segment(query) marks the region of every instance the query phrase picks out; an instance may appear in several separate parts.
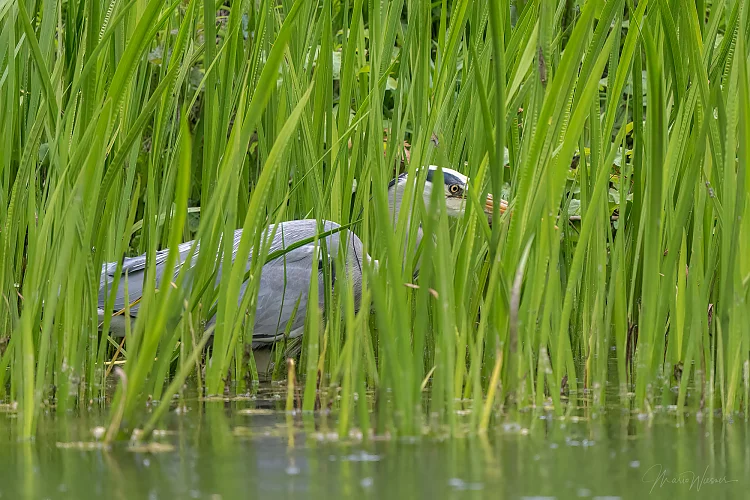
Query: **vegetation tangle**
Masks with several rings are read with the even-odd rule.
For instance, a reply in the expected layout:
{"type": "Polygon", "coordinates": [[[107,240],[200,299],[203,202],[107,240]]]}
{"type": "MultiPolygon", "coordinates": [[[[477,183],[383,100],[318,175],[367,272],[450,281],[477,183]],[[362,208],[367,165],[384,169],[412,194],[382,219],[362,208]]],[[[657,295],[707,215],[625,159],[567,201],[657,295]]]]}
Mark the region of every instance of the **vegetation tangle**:
{"type": "Polygon", "coordinates": [[[299,359],[287,364],[279,344],[274,378],[287,381],[290,408],[332,408],[341,435],[355,427],[405,435],[421,434],[425,422],[451,432],[484,432],[505,405],[552,409],[559,414],[574,406],[615,404],[648,413],[660,405],[732,416],[745,410],[750,398],[750,233],[748,3],[741,0],[474,1],[374,0],[0,0],[0,397],[17,408],[20,435],[32,436],[41,413],[68,411],[111,402],[110,438],[140,427],[146,437],[192,376],[206,396],[253,392],[258,379],[249,344],[261,257],[245,269],[246,255],[267,255],[260,234],[269,224],[307,217],[334,221],[358,234],[379,265],[364,268],[363,305],[357,312],[348,280],[311,281],[311,296],[325,295],[325,308],[310,307],[299,359]],[[123,342],[108,336],[111,317],[99,324],[96,308],[101,264],[144,253],[148,254],[148,286],[123,342]],[[428,211],[419,196],[429,164],[453,168],[471,178],[464,217],[450,223],[440,196],[428,211]],[[193,238],[201,243],[188,294],[184,292],[185,272],[157,291],[154,272],[156,250],[170,248],[167,269],[174,269],[176,245],[193,238]],[[415,201],[394,220],[388,217],[387,183],[403,171],[410,174],[406,197],[415,201]],[[489,224],[481,209],[487,192],[510,201],[509,211],[489,224]],[[236,228],[245,229],[236,265],[232,266],[230,241],[236,228]],[[415,255],[409,251],[420,225],[425,235],[415,255]],[[249,292],[238,308],[239,288],[247,278],[249,292]],[[205,333],[203,323],[216,313],[216,327],[205,333]]]}

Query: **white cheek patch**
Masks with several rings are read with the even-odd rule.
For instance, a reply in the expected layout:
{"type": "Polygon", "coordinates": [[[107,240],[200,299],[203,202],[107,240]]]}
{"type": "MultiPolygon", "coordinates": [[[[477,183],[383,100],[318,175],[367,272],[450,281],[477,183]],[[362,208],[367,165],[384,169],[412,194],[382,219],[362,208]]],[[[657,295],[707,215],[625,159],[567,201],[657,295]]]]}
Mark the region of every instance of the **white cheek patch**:
{"type": "Polygon", "coordinates": [[[455,216],[459,216],[463,214],[465,210],[465,198],[447,197],[446,200],[446,208],[448,215],[455,216]]]}

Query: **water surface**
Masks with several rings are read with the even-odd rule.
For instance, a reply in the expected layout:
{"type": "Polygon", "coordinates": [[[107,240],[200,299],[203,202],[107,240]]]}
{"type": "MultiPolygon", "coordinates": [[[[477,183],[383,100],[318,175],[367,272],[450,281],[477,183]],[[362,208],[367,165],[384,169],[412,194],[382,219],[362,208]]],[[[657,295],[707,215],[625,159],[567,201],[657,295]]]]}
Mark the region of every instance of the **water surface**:
{"type": "Polygon", "coordinates": [[[657,412],[651,420],[619,409],[597,414],[586,409],[577,410],[574,418],[559,419],[548,413],[516,412],[503,415],[485,438],[473,437],[450,439],[433,434],[419,439],[338,440],[335,434],[335,416],[291,416],[283,412],[280,396],[265,392],[255,400],[213,401],[187,399],[187,412],[170,412],[150,449],[132,449],[122,443],[109,450],[94,449],[92,430],[106,423],[107,414],[93,409],[81,415],[43,415],[37,438],[29,443],[16,439],[17,416],[11,411],[0,411],[0,498],[50,499],[104,497],[111,499],[232,498],[445,498],[747,498],[750,485],[750,448],[747,423],[691,414],[682,419],[668,412],[657,412]]]}

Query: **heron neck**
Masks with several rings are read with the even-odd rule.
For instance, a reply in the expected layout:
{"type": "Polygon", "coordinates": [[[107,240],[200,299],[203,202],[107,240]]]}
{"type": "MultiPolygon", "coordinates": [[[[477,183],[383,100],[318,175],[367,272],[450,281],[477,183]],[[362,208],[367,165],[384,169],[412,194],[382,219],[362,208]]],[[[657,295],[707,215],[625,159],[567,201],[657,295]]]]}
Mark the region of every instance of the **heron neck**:
{"type": "MultiPolygon", "coordinates": [[[[395,231],[396,231],[399,214],[404,200],[404,195],[406,180],[405,178],[399,178],[395,185],[389,189],[389,207],[390,211],[389,215],[395,231]]],[[[404,266],[412,259],[420,244],[424,235],[423,229],[420,223],[414,239],[413,246],[406,248],[404,252],[404,266]]],[[[408,230],[411,226],[411,208],[407,207],[408,211],[407,215],[407,241],[408,239],[408,230]]],[[[414,277],[418,274],[421,258],[414,263],[414,277]]]]}
{"type": "MultiPolygon", "coordinates": [[[[414,253],[419,247],[424,235],[421,223],[418,228],[416,237],[415,242],[414,253]]],[[[421,254],[420,258],[415,262],[413,276],[416,277],[419,271],[421,259],[421,254]]],[[[421,251],[424,252],[424,249],[421,251]]]]}

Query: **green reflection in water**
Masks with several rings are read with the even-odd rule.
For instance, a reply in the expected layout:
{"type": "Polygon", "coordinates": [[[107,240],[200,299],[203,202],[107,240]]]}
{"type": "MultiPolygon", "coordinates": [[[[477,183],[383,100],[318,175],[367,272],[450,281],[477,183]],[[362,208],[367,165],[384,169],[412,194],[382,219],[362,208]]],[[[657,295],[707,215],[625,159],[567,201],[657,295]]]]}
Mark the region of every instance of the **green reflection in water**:
{"type": "Polygon", "coordinates": [[[621,498],[745,498],[750,484],[750,443],[745,420],[732,423],[690,415],[681,422],[675,415],[657,413],[652,420],[640,419],[618,409],[600,415],[581,409],[573,419],[555,420],[551,414],[527,412],[506,414],[485,439],[474,437],[447,439],[430,435],[418,440],[335,441],[335,418],[289,415],[280,411],[284,400],[273,395],[267,399],[228,401],[187,400],[188,411],[170,413],[150,450],[130,450],[126,444],[118,444],[110,450],[91,449],[92,429],[105,424],[107,415],[94,409],[82,415],[47,415],[40,420],[38,438],[24,442],[17,440],[14,412],[0,412],[0,498],[183,498],[213,499],[274,497],[321,498],[621,498]]]}

